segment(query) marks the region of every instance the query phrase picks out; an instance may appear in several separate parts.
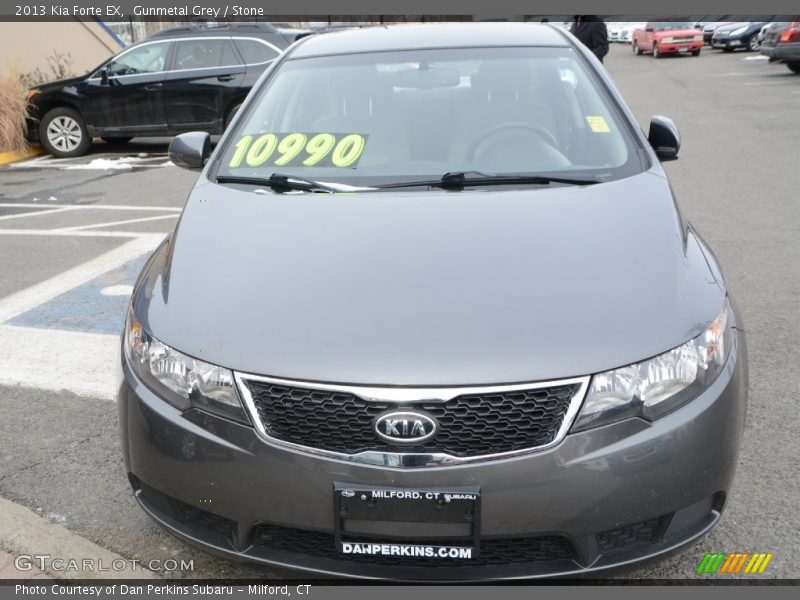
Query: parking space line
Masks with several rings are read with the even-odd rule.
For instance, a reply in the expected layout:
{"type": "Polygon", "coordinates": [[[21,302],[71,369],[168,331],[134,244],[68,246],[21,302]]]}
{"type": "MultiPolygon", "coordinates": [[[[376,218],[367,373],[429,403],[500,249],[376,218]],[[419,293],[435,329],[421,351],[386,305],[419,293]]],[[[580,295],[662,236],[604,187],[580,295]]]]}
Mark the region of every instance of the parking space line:
{"type": "Polygon", "coordinates": [[[145,222],[167,219],[179,218],[177,214],[169,214],[167,215],[163,215],[118,221],[84,225],[62,228],[57,229],[53,231],[66,232],[74,232],[93,229],[97,228],[108,227],[119,225],[124,225],[145,222]]]}
{"type": "Polygon", "coordinates": [[[144,234],[141,232],[113,231],[95,231],[91,230],[79,231],[66,231],[42,229],[0,229],[0,235],[34,236],[93,237],[126,238],[141,238],[144,234]]]}
{"type": "MultiPolygon", "coordinates": [[[[139,234],[136,238],[112,250],[73,268],[0,300],[0,324],[65,292],[123,264],[155,249],[163,238],[163,234],[139,234]]],[[[9,354],[0,352],[0,356],[4,356],[4,362],[9,354]]],[[[14,354],[13,347],[9,347],[9,353],[14,354]]]]}
{"type": "MultiPolygon", "coordinates": [[[[178,207],[156,206],[117,205],[106,205],[102,204],[94,205],[89,204],[81,205],[76,205],[60,203],[48,203],[45,205],[50,208],[70,208],[76,210],[92,210],[96,209],[101,210],[136,211],[154,211],[181,212],[182,208],[178,207]]],[[[20,208],[44,206],[40,203],[10,203],[0,202],[0,207],[5,207],[20,208]]]]}
{"type": "Polygon", "coordinates": [[[143,169],[149,169],[168,168],[174,166],[166,157],[159,157],[159,160],[166,161],[158,164],[126,163],[118,163],[112,166],[108,166],[108,164],[76,163],[59,164],[43,163],[32,164],[30,161],[13,163],[7,166],[14,169],[48,169],[71,170],[115,171],[133,171],[143,169]]]}
{"type": "MultiPolygon", "coordinates": [[[[38,210],[22,213],[10,215],[0,216],[0,221],[34,216],[41,215],[46,215],[68,211],[73,209],[70,207],[64,207],[51,210],[38,210]]],[[[29,205],[34,207],[38,205],[36,205],[29,205]]],[[[9,206],[7,205],[0,205],[1,206],[9,206]]]]}
{"type": "Polygon", "coordinates": [[[110,400],[115,398],[116,376],[116,358],[119,352],[119,336],[113,335],[4,325],[0,327],[0,353],[3,357],[3,367],[0,371],[0,385],[16,385],[54,391],[66,390],[82,396],[110,400]]]}

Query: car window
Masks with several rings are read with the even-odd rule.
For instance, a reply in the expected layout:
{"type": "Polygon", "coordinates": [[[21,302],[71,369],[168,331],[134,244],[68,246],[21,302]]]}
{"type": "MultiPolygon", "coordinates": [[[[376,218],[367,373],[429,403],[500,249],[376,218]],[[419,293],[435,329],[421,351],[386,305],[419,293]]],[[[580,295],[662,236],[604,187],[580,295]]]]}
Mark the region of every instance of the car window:
{"type": "Polygon", "coordinates": [[[244,59],[246,64],[257,64],[269,61],[275,59],[279,54],[275,49],[263,43],[256,40],[235,39],[234,41],[238,50],[244,59]]]}
{"type": "Polygon", "coordinates": [[[373,53],[286,60],[257,97],[222,151],[218,174],[263,177],[277,172],[317,179],[364,185],[437,177],[452,171],[477,171],[500,174],[563,173],[612,178],[642,170],[630,133],[585,63],[571,48],[477,48],[373,53]]]}
{"type": "Polygon", "coordinates": [[[660,22],[655,24],[655,29],[659,31],[680,30],[695,29],[694,23],[690,22],[660,22]]]}
{"type": "Polygon", "coordinates": [[[240,64],[241,60],[235,55],[230,39],[195,39],[193,40],[184,40],[176,42],[176,49],[173,70],[210,68],[240,64]]]}
{"type": "Polygon", "coordinates": [[[117,76],[159,72],[164,70],[169,42],[148,44],[134,48],[109,62],[105,69],[109,76],[117,76]]]}

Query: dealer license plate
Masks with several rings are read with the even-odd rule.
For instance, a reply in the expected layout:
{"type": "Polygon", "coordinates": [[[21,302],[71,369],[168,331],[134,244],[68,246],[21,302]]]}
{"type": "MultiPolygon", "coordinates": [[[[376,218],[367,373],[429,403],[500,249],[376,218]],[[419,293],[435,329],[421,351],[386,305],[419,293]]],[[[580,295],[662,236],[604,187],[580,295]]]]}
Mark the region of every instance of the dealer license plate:
{"type": "Polygon", "coordinates": [[[399,558],[419,558],[464,560],[477,557],[479,552],[480,512],[480,488],[472,487],[437,489],[412,489],[375,486],[369,487],[362,484],[334,483],[335,532],[337,550],[341,553],[351,555],[389,556],[399,558]],[[450,536],[440,539],[420,539],[391,536],[382,537],[375,534],[366,535],[348,531],[346,524],[350,521],[377,521],[411,523],[439,523],[460,524],[466,535],[450,536]]]}

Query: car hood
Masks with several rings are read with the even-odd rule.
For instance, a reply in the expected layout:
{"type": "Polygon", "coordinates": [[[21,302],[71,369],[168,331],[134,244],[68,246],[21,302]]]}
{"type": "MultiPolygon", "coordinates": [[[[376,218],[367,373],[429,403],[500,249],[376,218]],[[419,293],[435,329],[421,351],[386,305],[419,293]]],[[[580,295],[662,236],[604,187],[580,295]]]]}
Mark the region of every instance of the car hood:
{"type": "Polygon", "coordinates": [[[741,22],[739,23],[735,23],[719,27],[715,32],[721,34],[726,34],[731,32],[742,27],[748,27],[748,28],[752,26],[752,24],[748,22],[741,22]]]}
{"type": "Polygon", "coordinates": [[[295,379],[382,385],[452,385],[533,381],[590,374],[645,359],[683,343],[703,330],[722,308],[725,294],[710,255],[690,228],[686,236],[665,178],[646,172],[623,180],[586,187],[534,187],[520,190],[408,191],[337,194],[296,194],[254,193],[252,187],[235,189],[201,180],[190,196],[173,238],[159,250],[134,291],[134,309],[145,328],[161,341],[189,355],[236,370],[295,379]]]}
{"type": "Polygon", "coordinates": [[[33,89],[37,89],[42,92],[47,92],[61,89],[72,84],[75,84],[83,81],[87,78],[88,74],[84,74],[79,76],[51,81],[45,82],[35,86],[33,86],[33,89]]]}

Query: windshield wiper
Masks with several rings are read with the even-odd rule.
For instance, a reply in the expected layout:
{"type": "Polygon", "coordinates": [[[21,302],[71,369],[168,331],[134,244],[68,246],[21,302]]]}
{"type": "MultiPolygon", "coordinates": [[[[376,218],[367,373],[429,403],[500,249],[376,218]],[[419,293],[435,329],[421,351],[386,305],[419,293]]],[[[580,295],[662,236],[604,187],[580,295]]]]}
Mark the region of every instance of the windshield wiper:
{"type": "Polygon", "coordinates": [[[569,185],[590,185],[600,183],[597,179],[590,179],[555,177],[543,175],[507,175],[489,174],[478,171],[446,172],[439,180],[429,180],[393,183],[375,186],[382,189],[410,187],[440,187],[446,189],[459,189],[469,186],[494,185],[512,185],[516,184],[527,185],[546,185],[552,183],[561,183],[569,185]]]}
{"type": "Polygon", "coordinates": [[[335,193],[341,191],[336,188],[322,183],[296,176],[273,173],[268,178],[264,178],[240,176],[219,176],[215,179],[217,183],[227,183],[268,186],[274,191],[280,193],[295,190],[314,192],[318,192],[335,193]]]}

